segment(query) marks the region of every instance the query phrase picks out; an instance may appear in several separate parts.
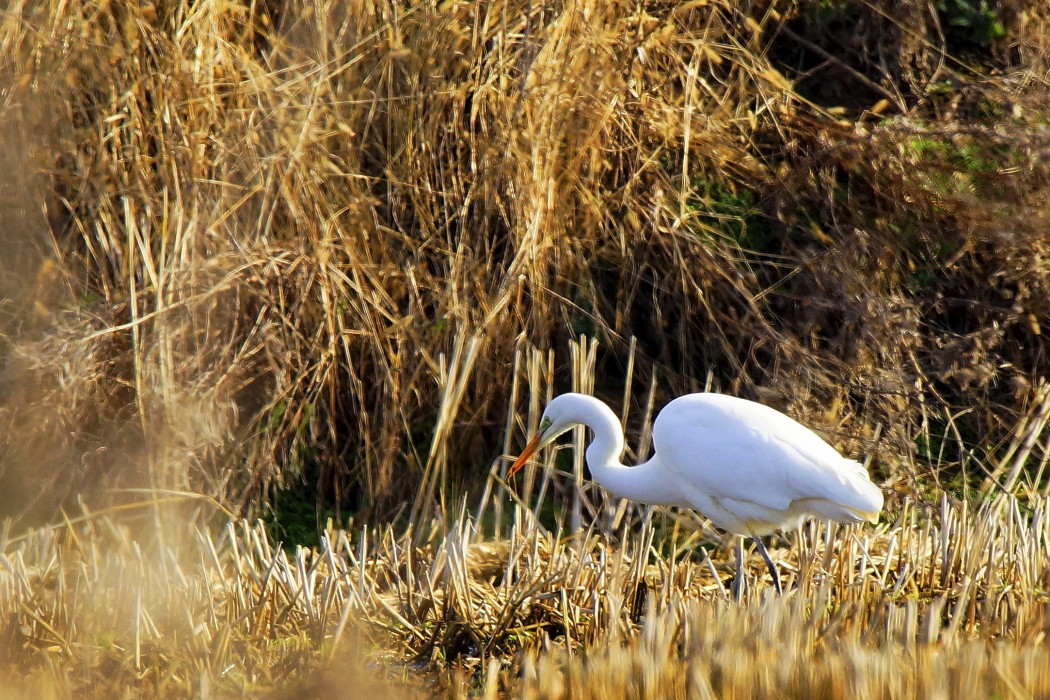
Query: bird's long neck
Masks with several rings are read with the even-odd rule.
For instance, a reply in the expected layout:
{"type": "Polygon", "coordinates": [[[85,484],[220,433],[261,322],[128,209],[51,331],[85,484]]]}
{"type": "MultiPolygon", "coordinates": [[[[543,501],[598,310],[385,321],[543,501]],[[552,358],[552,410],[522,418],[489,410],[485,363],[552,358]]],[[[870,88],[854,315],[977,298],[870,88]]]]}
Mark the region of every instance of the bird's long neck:
{"type": "Polygon", "coordinates": [[[594,436],[586,451],[586,460],[593,477],[605,486],[604,477],[608,470],[627,469],[620,461],[624,448],[624,437],[622,429],[614,413],[603,403],[595,402],[597,410],[587,417],[587,421],[582,421],[593,431],[594,436]]]}
{"type": "Polygon", "coordinates": [[[579,420],[593,430],[595,436],[586,450],[586,461],[594,480],[615,496],[655,505],[678,505],[674,492],[668,488],[669,482],[655,458],[643,464],[629,468],[619,461],[624,449],[624,435],[618,419],[609,407],[600,401],[594,400],[585,420],[579,420]]]}

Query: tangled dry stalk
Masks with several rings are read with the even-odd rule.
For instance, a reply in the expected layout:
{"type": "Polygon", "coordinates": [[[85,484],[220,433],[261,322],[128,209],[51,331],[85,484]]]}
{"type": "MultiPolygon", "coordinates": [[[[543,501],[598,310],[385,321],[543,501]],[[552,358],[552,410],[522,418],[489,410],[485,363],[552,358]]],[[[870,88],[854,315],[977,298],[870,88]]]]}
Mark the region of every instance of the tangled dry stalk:
{"type": "Polygon", "coordinates": [[[1037,402],[1047,367],[1048,240],[1047,17],[1039,2],[1001,3],[1004,38],[976,41],[957,27],[985,19],[929,1],[753,2],[405,2],[281,1],[104,3],[52,0],[12,3],[0,17],[2,162],[15,176],[0,188],[5,224],[1,308],[5,509],[39,523],[83,497],[103,508],[106,487],[169,488],[207,493],[246,513],[287,487],[306,482],[322,508],[388,517],[420,489],[437,495],[432,475],[467,488],[499,448],[507,381],[519,337],[559,351],[580,334],[600,338],[604,396],[622,391],[628,347],[636,348],[637,371],[656,376],[656,405],[713,375],[727,391],[764,401],[874,446],[876,469],[920,494],[931,471],[976,488],[1037,402]],[[926,432],[919,473],[906,472],[900,460],[926,432]],[[456,440],[434,431],[435,423],[455,426],[456,440]],[[958,432],[966,451],[945,453],[958,432]],[[966,38],[967,53],[945,53],[966,38]]]}

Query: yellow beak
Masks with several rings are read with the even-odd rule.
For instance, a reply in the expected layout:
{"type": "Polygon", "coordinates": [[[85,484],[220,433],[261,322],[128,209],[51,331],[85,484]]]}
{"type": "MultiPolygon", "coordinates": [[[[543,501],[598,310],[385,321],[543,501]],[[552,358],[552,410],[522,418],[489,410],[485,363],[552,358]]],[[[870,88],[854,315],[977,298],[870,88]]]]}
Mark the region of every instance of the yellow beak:
{"type": "Polygon", "coordinates": [[[539,446],[541,434],[534,435],[524,449],[520,454],[512,466],[507,475],[508,480],[514,476],[526,463],[531,456],[535,453],[539,446]]]}

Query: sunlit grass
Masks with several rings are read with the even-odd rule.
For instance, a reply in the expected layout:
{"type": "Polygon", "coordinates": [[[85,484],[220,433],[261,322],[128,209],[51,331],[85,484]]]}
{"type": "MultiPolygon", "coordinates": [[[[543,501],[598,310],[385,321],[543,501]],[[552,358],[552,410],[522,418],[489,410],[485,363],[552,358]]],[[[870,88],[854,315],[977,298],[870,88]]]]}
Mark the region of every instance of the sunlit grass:
{"type": "MultiPolygon", "coordinates": [[[[1027,516],[1005,495],[974,511],[944,502],[931,512],[907,503],[894,520],[870,529],[809,525],[789,535],[790,546],[773,550],[786,576],[786,595],[776,597],[756,556],[748,574],[759,579],[741,604],[730,601],[730,553],[678,547],[687,536],[677,527],[665,542],[654,540],[653,519],[611,535],[520,527],[501,540],[479,536],[464,511],[450,512],[451,528],[428,526],[420,541],[385,527],[326,532],[318,549],[287,552],[271,541],[261,523],[231,522],[224,528],[142,540],[143,522],[109,513],[5,540],[0,558],[0,595],[8,695],[34,696],[40,687],[57,696],[106,697],[123,692],[186,696],[229,697],[281,688],[317,693],[328,673],[371,678],[374,692],[438,690],[456,697],[477,692],[523,697],[604,697],[615,691],[635,697],[741,696],[820,693],[908,698],[947,692],[952,697],[1033,697],[1050,691],[1050,657],[1043,642],[1050,599],[1050,531],[1045,498],[1027,516]]],[[[337,684],[322,693],[334,698],[347,689],[337,684]]]]}

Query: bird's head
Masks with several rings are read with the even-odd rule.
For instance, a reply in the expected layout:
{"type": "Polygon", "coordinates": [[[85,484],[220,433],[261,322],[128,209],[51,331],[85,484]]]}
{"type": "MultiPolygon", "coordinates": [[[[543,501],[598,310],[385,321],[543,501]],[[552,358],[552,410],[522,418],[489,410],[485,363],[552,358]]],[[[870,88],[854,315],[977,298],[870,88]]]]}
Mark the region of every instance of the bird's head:
{"type": "Polygon", "coordinates": [[[514,476],[526,463],[531,456],[540,448],[550,443],[562,434],[581,422],[579,418],[573,415],[573,394],[566,394],[555,398],[549,403],[544,412],[537,431],[520,454],[507,474],[508,479],[514,476]]]}

